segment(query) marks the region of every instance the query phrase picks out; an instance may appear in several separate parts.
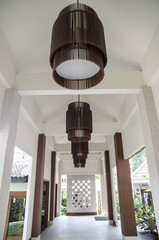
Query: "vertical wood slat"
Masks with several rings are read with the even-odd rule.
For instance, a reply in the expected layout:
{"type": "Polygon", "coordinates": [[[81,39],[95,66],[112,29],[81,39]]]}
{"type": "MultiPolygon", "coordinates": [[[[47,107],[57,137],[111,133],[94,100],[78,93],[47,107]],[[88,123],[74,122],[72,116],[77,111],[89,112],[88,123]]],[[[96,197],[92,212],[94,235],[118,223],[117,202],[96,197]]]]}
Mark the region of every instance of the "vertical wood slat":
{"type": "Polygon", "coordinates": [[[132,190],[131,177],[130,172],[129,161],[124,159],[123,151],[122,138],[121,133],[116,133],[114,136],[115,151],[116,157],[117,172],[118,184],[119,195],[120,209],[121,222],[122,234],[125,236],[137,236],[136,225],[134,208],[132,190]]]}
{"type": "Polygon", "coordinates": [[[55,217],[57,217],[57,196],[58,184],[56,184],[55,187],[55,217]]]}
{"type": "Polygon", "coordinates": [[[55,216],[55,182],[56,166],[56,153],[54,150],[51,154],[51,187],[50,202],[50,222],[52,222],[54,220],[55,216]]]}
{"type": "Polygon", "coordinates": [[[32,237],[37,237],[40,235],[41,231],[41,216],[42,206],[43,190],[43,186],[44,170],[45,152],[45,146],[46,138],[44,134],[39,134],[38,145],[37,156],[36,175],[35,185],[34,200],[33,218],[32,227],[32,237]]]}
{"type": "Polygon", "coordinates": [[[113,210],[112,195],[111,180],[110,166],[109,151],[105,151],[105,166],[106,176],[107,192],[108,209],[108,216],[109,220],[112,220],[113,222],[113,210]]]}
{"type": "Polygon", "coordinates": [[[44,183],[46,186],[46,190],[45,205],[45,209],[44,224],[44,229],[48,227],[48,212],[49,198],[49,181],[44,181],[44,183]]]}

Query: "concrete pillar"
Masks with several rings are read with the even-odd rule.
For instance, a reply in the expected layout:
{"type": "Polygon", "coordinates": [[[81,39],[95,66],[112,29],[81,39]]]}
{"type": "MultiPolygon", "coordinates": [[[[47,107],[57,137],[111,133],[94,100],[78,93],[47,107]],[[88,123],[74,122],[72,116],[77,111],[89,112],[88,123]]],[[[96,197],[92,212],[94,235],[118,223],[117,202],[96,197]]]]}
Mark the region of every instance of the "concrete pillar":
{"type": "Polygon", "coordinates": [[[139,108],[141,119],[145,144],[146,152],[147,156],[147,160],[149,172],[153,200],[156,219],[157,227],[159,230],[159,124],[155,107],[152,91],[150,87],[144,87],[140,92],[138,95],[138,100],[139,108]]]}
{"type": "Polygon", "coordinates": [[[106,194],[107,195],[106,180],[106,176],[107,175],[103,174],[99,177],[101,177],[101,195],[102,209],[102,214],[106,216],[108,216],[107,203],[107,198],[106,194]]]}
{"type": "Polygon", "coordinates": [[[2,109],[0,121],[0,217],[1,221],[0,228],[0,239],[3,239],[6,217],[8,205],[9,193],[11,178],[12,165],[13,161],[15,142],[17,127],[19,114],[20,106],[20,97],[16,90],[14,89],[7,89],[5,93],[2,109]]]}
{"type": "Polygon", "coordinates": [[[116,157],[117,174],[118,184],[119,199],[120,205],[121,226],[123,237],[123,239],[131,239],[133,240],[138,239],[137,234],[135,216],[134,208],[132,191],[131,178],[130,172],[129,161],[124,159],[123,152],[122,140],[121,133],[116,133],[114,136],[115,149],[116,157]]]}

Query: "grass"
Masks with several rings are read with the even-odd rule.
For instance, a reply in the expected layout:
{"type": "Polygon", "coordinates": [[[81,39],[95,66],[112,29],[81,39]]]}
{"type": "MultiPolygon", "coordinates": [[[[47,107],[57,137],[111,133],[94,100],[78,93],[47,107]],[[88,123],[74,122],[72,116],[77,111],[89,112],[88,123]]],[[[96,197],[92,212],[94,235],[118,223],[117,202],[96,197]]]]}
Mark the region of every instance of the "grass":
{"type": "Polygon", "coordinates": [[[7,236],[9,237],[10,236],[22,236],[23,230],[23,224],[17,224],[19,225],[9,226],[8,228],[8,232],[7,236]]]}

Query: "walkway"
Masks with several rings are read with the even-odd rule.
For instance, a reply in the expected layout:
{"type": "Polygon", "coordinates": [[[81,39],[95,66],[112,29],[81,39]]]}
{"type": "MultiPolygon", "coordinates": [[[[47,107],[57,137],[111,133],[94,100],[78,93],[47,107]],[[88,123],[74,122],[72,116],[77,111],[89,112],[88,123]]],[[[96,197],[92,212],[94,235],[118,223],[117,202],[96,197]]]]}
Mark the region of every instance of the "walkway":
{"type": "MultiPolygon", "coordinates": [[[[118,227],[109,226],[108,221],[95,221],[94,217],[92,216],[84,216],[86,217],[80,216],[82,217],[57,217],[54,221],[54,225],[50,227],[49,227],[43,232],[41,236],[41,240],[70,240],[74,239],[79,240],[122,240],[121,229],[118,227]]],[[[150,237],[148,237],[148,238],[144,236],[139,238],[139,240],[154,239],[150,237]]]]}

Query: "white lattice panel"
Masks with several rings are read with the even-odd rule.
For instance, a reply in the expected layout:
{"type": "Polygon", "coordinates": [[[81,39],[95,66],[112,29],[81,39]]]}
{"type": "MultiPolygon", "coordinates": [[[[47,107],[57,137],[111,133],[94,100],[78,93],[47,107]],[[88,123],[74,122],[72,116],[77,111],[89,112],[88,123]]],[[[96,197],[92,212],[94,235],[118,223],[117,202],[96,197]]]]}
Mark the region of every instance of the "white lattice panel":
{"type": "Polygon", "coordinates": [[[96,212],[96,203],[95,184],[95,176],[93,175],[85,176],[87,175],[71,175],[67,176],[67,212],[96,212]]]}

